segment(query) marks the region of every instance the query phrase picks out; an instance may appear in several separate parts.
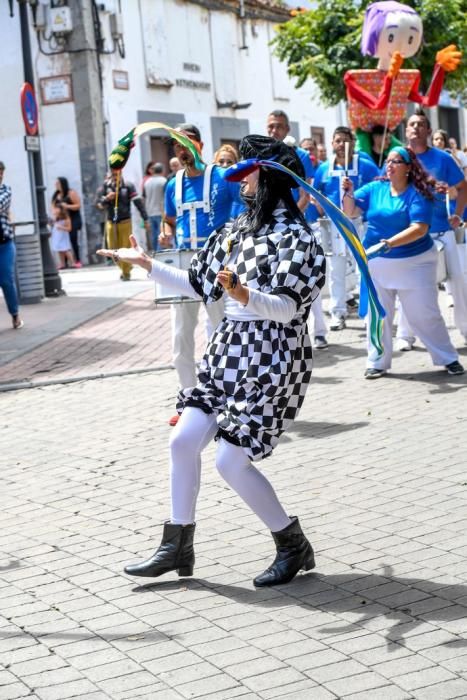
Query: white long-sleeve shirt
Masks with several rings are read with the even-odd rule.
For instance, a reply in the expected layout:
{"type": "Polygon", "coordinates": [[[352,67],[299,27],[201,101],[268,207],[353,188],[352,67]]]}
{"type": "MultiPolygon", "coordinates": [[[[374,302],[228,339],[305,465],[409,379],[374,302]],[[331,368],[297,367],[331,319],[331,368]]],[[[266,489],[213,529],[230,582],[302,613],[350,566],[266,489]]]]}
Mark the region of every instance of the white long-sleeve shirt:
{"type": "MultiPolygon", "coordinates": [[[[225,293],[225,315],[230,320],[242,321],[271,320],[281,323],[289,323],[297,312],[296,304],[294,300],[286,295],[267,294],[254,289],[249,289],[249,299],[246,306],[225,293]]],[[[175,292],[192,299],[201,300],[200,296],[195,292],[189,281],[188,272],[160,262],[153,259],[151,272],[147,273],[149,278],[170,288],[175,292]]]]}

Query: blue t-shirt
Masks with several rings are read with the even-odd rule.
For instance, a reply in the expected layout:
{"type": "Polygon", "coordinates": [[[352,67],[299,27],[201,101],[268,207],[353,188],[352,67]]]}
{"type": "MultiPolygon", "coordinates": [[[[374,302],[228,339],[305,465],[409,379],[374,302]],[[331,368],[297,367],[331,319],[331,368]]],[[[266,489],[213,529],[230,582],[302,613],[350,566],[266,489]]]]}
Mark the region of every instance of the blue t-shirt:
{"type": "Polygon", "coordinates": [[[314,177],[315,172],[315,168],[312,163],[309,151],[300,147],[296,147],[296,151],[303,165],[305,172],[305,178],[303,178],[307,180],[314,177]]]}
{"type": "MultiPolygon", "coordinates": [[[[340,189],[340,177],[329,175],[329,169],[333,166],[333,162],[327,160],[319,166],[315,174],[314,183],[314,187],[321,192],[338,207],[342,208],[340,189]]],[[[355,189],[356,189],[367,183],[371,182],[374,178],[379,176],[379,171],[376,165],[369,159],[358,155],[358,175],[351,175],[350,178],[353,183],[355,189]]],[[[335,164],[333,169],[343,171],[344,167],[335,164]]]]}
{"type": "MultiPolygon", "coordinates": [[[[363,242],[364,247],[367,248],[378,243],[383,239],[387,239],[405,229],[414,223],[424,223],[430,225],[433,207],[432,202],[422,196],[411,183],[404,192],[396,196],[391,195],[390,182],[381,180],[366,184],[354,192],[355,204],[365,212],[368,224],[366,233],[363,242]]],[[[430,249],[433,245],[432,239],[428,232],[423,237],[410,243],[393,248],[383,255],[388,258],[398,258],[409,257],[420,254],[430,249]]]]}
{"type": "MultiPolygon", "coordinates": [[[[417,154],[417,158],[421,163],[427,172],[434,177],[437,181],[446,183],[450,186],[457,185],[463,181],[464,177],[463,173],[451,155],[437,148],[428,148],[423,154],[417,154]]],[[[430,233],[434,233],[443,232],[451,229],[448,220],[445,195],[441,193],[434,193],[435,197],[432,221],[430,229],[430,233]]]]}
{"type": "MultiPolygon", "coordinates": [[[[202,247],[209,236],[213,231],[223,226],[230,218],[233,203],[239,200],[240,183],[226,181],[222,175],[224,169],[215,165],[211,173],[210,194],[210,213],[205,213],[202,208],[196,209],[198,247],[202,247]]],[[[175,198],[175,177],[166,184],[165,195],[165,214],[170,217],[176,217],[176,248],[191,249],[190,237],[189,210],[184,210],[182,216],[177,216],[175,198]]],[[[203,195],[204,174],[193,177],[184,176],[182,182],[182,199],[183,203],[202,201],[203,195]]]]}
{"type": "MultiPolygon", "coordinates": [[[[296,152],[300,159],[304,168],[305,174],[304,179],[307,180],[314,178],[315,170],[309,152],[305,149],[298,147],[294,147],[296,152]]],[[[300,195],[300,188],[298,187],[291,190],[295,201],[298,202],[300,195]]]]}

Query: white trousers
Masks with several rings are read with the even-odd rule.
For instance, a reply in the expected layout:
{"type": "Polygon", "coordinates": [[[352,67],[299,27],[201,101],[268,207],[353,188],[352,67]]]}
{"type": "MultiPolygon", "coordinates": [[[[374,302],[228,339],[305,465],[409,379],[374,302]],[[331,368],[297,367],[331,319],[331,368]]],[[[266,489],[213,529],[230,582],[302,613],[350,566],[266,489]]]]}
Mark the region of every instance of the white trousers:
{"type": "MultiPolygon", "coordinates": [[[[184,525],[195,522],[197,497],[200,489],[201,467],[201,453],[214,437],[217,431],[216,415],[206,414],[199,408],[188,406],[184,410],[177,425],[172,432],[170,441],[171,461],[170,479],[171,483],[171,523],[184,525]]],[[[242,448],[232,444],[221,438],[218,443],[216,458],[216,467],[221,476],[270,530],[274,532],[280,531],[289,525],[291,521],[279,501],[271,484],[266,478],[251,462],[242,448]]]]}
{"type": "Polygon", "coordinates": [[[348,296],[346,288],[346,283],[347,261],[346,256],[331,255],[326,258],[329,265],[329,281],[330,303],[330,310],[332,315],[345,317],[347,313],[346,303],[348,296]]]}
{"type": "Polygon", "coordinates": [[[322,336],[326,336],[327,332],[327,328],[322,306],[322,294],[320,293],[311,306],[311,313],[313,317],[313,337],[322,336]]]}
{"type": "MultiPolygon", "coordinates": [[[[198,316],[201,302],[192,302],[171,305],[172,335],[172,347],[173,363],[178,374],[180,387],[185,388],[196,386],[197,380],[195,358],[195,331],[198,321],[198,316]]],[[[210,304],[205,305],[206,316],[205,321],[206,339],[208,340],[223,317],[223,300],[210,304]]]]}
{"type": "Polygon", "coordinates": [[[436,286],[413,289],[388,289],[383,287],[374,279],[375,286],[380,300],[387,314],[384,320],[382,341],[384,349],[383,355],[378,358],[376,350],[369,344],[369,333],[367,328],[368,367],[387,370],[391,367],[392,357],[392,328],[394,316],[396,295],[399,297],[401,310],[403,310],[410,325],[430,354],[434,365],[445,366],[458,359],[458,355],[450,340],[449,335],[438,305],[438,292],[436,286]]]}
{"type": "MultiPolygon", "coordinates": [[[[441,234],[440,240],[444,243],[445,249],[446,263],[449,286],[449,291],[452,295],[454,306],[454,322],[456,327],[467,341],[467,285],[460,259],[454,231],[449,230],[441,234]]],[[[406,339],[413,343],[416,335],[418,335],[406,316],[402,307],[399,316],[399,320],[397,332],[397,337],[406,339]]]]}

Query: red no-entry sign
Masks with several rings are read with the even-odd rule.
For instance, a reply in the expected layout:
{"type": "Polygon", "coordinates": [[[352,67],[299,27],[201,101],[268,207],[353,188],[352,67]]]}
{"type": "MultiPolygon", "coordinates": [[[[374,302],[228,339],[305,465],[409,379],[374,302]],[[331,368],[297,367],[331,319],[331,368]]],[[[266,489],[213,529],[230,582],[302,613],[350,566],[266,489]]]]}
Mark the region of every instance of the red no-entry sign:
{"type": "Polygon", "coordinates": [[[23,119],[25,125],[26,133],[31,136],[37,135],[38,129],[38,107],[33,87],[28,83],[24,83],[21,89],[20,95],[21,107],[23,119]]]}

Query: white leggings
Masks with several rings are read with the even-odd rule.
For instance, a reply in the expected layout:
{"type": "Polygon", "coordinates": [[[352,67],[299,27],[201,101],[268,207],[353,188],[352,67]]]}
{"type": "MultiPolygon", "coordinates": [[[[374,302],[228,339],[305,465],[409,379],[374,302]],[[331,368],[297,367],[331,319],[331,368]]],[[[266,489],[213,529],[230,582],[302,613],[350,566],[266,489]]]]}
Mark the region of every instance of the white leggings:
{"type": "MultiPolygon", "coordinates": [[[[171,523],[186,525],[195,521],[195,509],[200,486],[201,466],[201,452],[214,437],[217,431],[216,415],[206,414],[200,409],[188,406],[184,410],[171,436],[170,442],[171,458],[171,523]]],[[[216,458],[216,467],[223,478],[273,533],[279,531],[290,525],[291,521],[281,505],[272,486],[263,474],[255,468],[242,448],[221,438],[218,443],[216,458]]]]}

